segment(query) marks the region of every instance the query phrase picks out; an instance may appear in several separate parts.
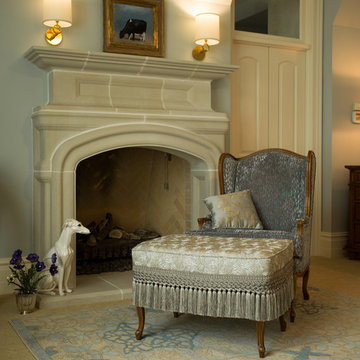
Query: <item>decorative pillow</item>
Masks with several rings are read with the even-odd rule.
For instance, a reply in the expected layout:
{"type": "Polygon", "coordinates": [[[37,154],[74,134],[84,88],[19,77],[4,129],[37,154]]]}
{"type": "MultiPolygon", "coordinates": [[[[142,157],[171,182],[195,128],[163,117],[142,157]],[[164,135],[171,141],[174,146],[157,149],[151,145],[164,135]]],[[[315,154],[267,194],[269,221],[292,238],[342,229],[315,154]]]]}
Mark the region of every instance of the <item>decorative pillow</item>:
{"type": "Polygon", "coordinates": [[[205,199],[204,201],[209,210],[211,211],[213,223],[213,228],[243,228],[264,229],[251,198],[250,190],[244,190],[244,191],[225,194],[223,195],[211,196],[205,199]]]}

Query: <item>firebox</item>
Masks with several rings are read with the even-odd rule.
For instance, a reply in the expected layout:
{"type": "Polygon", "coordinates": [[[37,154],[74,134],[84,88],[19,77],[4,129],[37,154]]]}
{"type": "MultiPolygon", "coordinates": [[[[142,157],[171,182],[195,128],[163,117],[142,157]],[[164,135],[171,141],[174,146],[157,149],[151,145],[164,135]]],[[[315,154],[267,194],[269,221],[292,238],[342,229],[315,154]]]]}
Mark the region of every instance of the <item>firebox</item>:
{"type": "Polygon", "coordinates": [[[76,171],[76,209],[77,219],[83,223],[92,233],[77,235],[76,242],[76,264],[77,274],[87,274],[111,271],[123,271],[132,269],[131,249],[140,242],[152,239],[163,235],[181,233],[191,228],[191,208],[190,167],[187,161],[164,151],[135,147],[108,151],[88,158],[80,162],[76,171]]]}

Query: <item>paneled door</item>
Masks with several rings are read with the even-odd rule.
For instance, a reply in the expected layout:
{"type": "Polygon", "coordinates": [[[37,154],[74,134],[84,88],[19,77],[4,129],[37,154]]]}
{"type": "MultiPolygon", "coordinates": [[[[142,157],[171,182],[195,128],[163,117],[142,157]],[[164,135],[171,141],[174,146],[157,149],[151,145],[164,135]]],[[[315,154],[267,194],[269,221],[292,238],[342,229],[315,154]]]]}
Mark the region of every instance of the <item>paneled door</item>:
{"type": "Polygon", "coordinates": [[[305,106],[305,52],[274,47],[254,45],[233,42],[232,55],[232,63],[239,66],[238,70],[232,74],[232,96],[231,113],[230,152],[236,156],[242,156],[257,150],[270,147],[279,147],[298,152],[304,152],[304,132],[305,126],[304,122],[305,106]]]}

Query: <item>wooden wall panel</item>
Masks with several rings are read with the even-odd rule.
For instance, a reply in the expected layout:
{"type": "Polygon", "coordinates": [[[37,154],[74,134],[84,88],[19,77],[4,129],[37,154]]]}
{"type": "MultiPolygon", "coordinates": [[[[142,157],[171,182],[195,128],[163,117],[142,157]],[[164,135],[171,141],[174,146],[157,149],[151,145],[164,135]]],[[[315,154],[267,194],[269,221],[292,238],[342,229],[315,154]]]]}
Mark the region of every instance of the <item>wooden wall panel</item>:
{"type": "Polygon", "coordinates": [[[269,49],[269,143],[270,147],[280,147],[302,153],[305,151],[304,131],[305,123],[304,115],[305,105],[305,53],[297,51],[272,48],[269,49]]]}
{"type": "Polygon", "coordinates": [[[240,66],[239,69],[232,74],[232,97],[237,101],[232,101],[231,108],[230,143],[230,152],[236,156],[240,156],[268,146],[268,59],[268,52],[267,48],[255,46],[249,46],[234,43],[232,56],[233,58],[232,63],[240,66]]]}

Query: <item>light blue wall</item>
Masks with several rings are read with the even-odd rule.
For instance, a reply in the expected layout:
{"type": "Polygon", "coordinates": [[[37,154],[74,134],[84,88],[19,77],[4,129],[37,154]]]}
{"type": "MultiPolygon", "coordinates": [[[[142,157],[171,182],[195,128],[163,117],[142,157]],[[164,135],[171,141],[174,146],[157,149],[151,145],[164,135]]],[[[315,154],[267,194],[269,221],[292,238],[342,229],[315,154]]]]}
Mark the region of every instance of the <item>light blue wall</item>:
{"type": "Polygon", "coordinates": [[[0,137],[0,257],[9,256],[14,249],[20,247],[26,250],[30,250],[32,242],[32,156],[31,114],[32,107],[45,102],[44,87],[46,79],[45,74],[35,68],[23,58],[24,52],[29,48],[29,44],[36,45],[42,45],[41,13],[41,0],[32,1],[15,0],[0,2],[0,42],[1,46],[0,69],[1,126],[0,137]]]}
{"type": "MultiPolygon", "coordinates": [[[[10,257],[15,248],[21,248],[26,253],[32,249],[32,136],[31,115],[32,107],[46,103],[46,74],[23,58],[24,53],[32,46],[48,46],[44,39],[45,26],[42,25],[42,0],[1,0],[0,5],[0,42],[1,46],[0,69],[1,126],[0,137],[0,258],[10,257]]],[[[73,0],[73,26],[64,30],[64,40],[60,47],[81,50],[102,51],[102,0],[73,0]]],[[[197,1],[183,0],[165,0],[165,43],[166,57],[182,60],[191,60],[191,54],[195,22],[192,13],[186,11],[197,1]]],[[[228,1],[212,1],[208,4],[221,14],[221,44],[212,48],[204,62],[230,63],[230,10],[228,1]]],[[[220,111],[230,112],[230,88],[228,79],[213,84],[217,90],[214,99],[214,108],[220,111]]],[[[201,1],[203,7],[205,1],[201,1]]]]}

